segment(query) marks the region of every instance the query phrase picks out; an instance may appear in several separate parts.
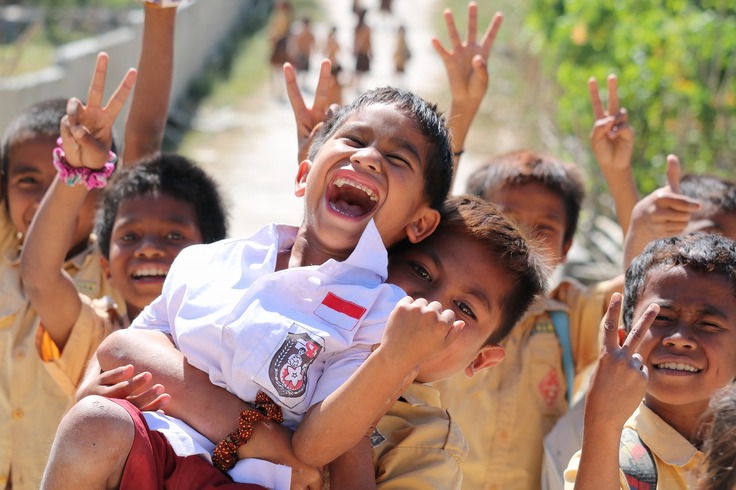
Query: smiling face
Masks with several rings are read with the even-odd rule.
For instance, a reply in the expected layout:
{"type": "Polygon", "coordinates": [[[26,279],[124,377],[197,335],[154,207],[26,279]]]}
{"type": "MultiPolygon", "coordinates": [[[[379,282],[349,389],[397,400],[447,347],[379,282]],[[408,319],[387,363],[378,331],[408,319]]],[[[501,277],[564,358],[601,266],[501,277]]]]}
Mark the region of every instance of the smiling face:
{"type": "Polygon", "coordinates": [[[660,305],[660,312],[638,348],[650,373],[646,398],[646,404],[657,413],[666,413],[669,407],[690,407],[699,412],[705,410],[713,393],[733,381],[736,373],[736,302],[731,284],[722,275],[697,272],[682,266],[660,266],[649,271],[646,285],[634,311],[634,318],[638,318],[651,302],[660,305]]]}
{"type": "MultiPolygon", "coordinates": [[[[49,187],[56,178],[57,172],[52,164],[52,151],[56,146],[56,138],[48,135],[38,135],[18,140],[10,146],[8,157],[7,180],[7,203],[10,220],[20,233],[26,233],[42,199],[49,187]]],[[[84,202],[77,216],[76,226],[72,238],[72,251],[85,245],[88,237],[92,230],[98,192],[90,192],[84,202]]]]}
{"type": "Polygon", "coordinates": [[[502,319],[501,301],[507,294],[511,285],[507,274],[490,259],[488,251],[479,242],[464,235],[454,235],[438,231],[419,244],[407,247],[391,255],[389,266],[389,282],[401,287],[412,298],[423,298],[441,303],[443,307],[454,310],[457,319],[465,321],[465,325],[454,342],[421,364],[417,381],[422,382],[438,381],[465,370],[470,375],[477,370],[499,363],[503,358],[503,348],[497,345],[491,346],[485,345],[491,335],[498,327],[502,319]]]}
{"type": "Polygon", "coordinates": [[[147,305],[160,294],[164,280],[173,261],[180,251],[189,245],[201,243],[202,239],[193,207],[188,203],[174,198],[166,194],[147,194],[127,199],[120,204],[111,234],[109,259],[104,262],[111,284],[119,291],[126,302],[131,318],[138,311],[147,305]]]}
{"type": "Polygon", "coordinates": [[[562,198],[543,184],[536,182],[529,182],[522,184],[505,186],[499,189],[493,189],[487,193],[486,198],[498,206],[504,214],[512,219],[521,227],[530,230],[531,234],[538,239],[553,261],[554,265],[563,264],[572,241],[565,242],[566,216],[564,204],[562,198]]]}
{"type": "Polygon", "coordinates": [[[313,161],[302,162],[297,176],[296,195],[306,199],[304,225],[311,235],[310,240],[324,249],[343,253],[353,249],[369,220],[373,218],[387,248],[407,236],[413,241],[419,241],[433,230],[439,214],[430,207],[424,195],[424,170],[427,164],[426,145],[427,141],[417,124],[392,105],[382,104],[371,104],[362,107],[346,119],[323,144],[313,161]]]}

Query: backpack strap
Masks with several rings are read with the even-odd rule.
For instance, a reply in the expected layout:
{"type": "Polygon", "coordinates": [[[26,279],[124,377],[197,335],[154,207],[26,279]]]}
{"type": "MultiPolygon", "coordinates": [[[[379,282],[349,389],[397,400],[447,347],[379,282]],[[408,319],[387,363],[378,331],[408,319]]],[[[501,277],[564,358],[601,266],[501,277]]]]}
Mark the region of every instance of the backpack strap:
{"type": "Polygon", "coordinates": [[[548,311],[555,329],[555,333],[562,348],[562,362],[567,385],[567,398],[568,404],[572,404],[573,384],[575,371],[572,350],[568,314],[564,311],[548,311]]]}
{"type": "Polygon", "coordinates": [[[626,477],[627,482],[631,490],[654,490],[657,486],[657,468],[652,454],[648,447],[645,445],[635,430],[626,426],[622,432],[619,449],[619,464],[626,477]]]}

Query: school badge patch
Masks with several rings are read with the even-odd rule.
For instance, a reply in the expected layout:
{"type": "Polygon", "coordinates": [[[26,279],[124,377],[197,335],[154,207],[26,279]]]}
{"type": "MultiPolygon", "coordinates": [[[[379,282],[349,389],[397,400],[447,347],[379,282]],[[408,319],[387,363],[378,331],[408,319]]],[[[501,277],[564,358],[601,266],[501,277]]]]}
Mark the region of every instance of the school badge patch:
{"type": "Polygon", "coordinates": [[[324,348],[321,341],[311,336],[306,332],[300,333],[289,333],[281,346],[272,357],[269,367],[269,377],[279,396],[287,398],[298,398],[304,396],[308,382],[308,371],[310,366],[324,348]]]}
{"type": "Polygon", "coordinates": [[[561,388],[561,384],[557,372],[554,368],[551,368],[538,385],[539,392],[548,408],[552,408],[556,401],[561,388]]]}

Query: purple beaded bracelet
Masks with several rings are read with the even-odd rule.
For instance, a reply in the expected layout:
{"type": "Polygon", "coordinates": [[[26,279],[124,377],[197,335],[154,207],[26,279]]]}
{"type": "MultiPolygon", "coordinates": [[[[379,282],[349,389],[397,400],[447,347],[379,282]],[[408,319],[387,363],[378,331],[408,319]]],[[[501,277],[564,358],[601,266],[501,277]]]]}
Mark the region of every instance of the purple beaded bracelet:
{"type": "Polygon", "coordinates": [[[88,190],[105,187],[109,178],[115,170],[117,159],[117,155],[111,151],[109,153],[109,160],[98,171],[87,167],[74,167],[68,164],[61,143],[60,137],[57,141],[57,146],[53,151],[53,165],[57,169],[59,177],[63,182],[69,186],[80,185],[86,185],[88,190]]]}

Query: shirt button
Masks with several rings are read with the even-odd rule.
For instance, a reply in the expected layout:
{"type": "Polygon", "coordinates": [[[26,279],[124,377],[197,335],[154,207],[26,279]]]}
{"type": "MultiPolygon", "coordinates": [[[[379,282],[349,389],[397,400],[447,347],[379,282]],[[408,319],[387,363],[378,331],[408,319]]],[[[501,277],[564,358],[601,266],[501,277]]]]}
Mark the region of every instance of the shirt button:
{"type": "Polygon", "coordinates": [[[15,353],[17,359],[21,360],[25,359],[26,355],[26,354],[25,350],[21,349],[20,349],[16,351],[16,355],[15,353]]]}
{"type": "Polygon", "coordinates": [[[12,411],[12,418],[16,420],[22,419],[24,417],[24,413],[22,409],[18,408],[12,411]]]}

